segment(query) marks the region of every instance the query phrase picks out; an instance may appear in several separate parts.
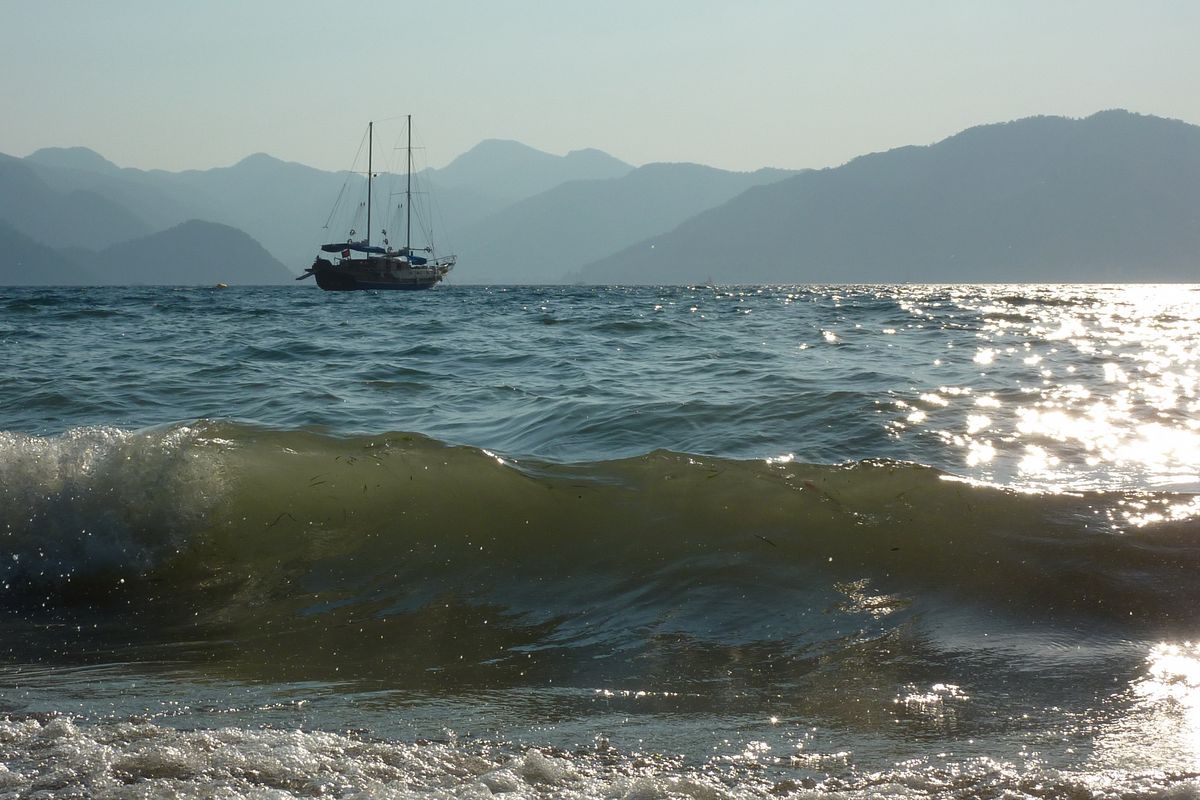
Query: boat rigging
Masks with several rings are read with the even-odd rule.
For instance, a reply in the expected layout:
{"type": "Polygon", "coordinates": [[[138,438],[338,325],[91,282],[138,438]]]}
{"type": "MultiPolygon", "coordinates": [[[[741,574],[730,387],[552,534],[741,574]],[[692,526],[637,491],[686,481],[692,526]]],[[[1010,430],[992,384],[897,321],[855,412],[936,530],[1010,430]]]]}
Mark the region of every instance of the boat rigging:
{"type": "Polygon", "coordinates": [[[393,250],[384,229],[383,246],[371,244],[374,169],[373,164],[373,122],[368,123],[368,157],[365,237],[355,241],[356,232],[352,227],[345,241],[321,244],[320,252],[340,255],[335,262],[318,254],[312,265],[296,280],[314,277],[320,289],[332,291],[353,290],[418,290],[434,288],[455,266],[456,255],[436,256],[431,242],[414,248],[412,236],[412,186],[413,170],[412,147],[412,117],[408,114],[407,127],[405,202],[405,243],[403,248],[393,250]]]}

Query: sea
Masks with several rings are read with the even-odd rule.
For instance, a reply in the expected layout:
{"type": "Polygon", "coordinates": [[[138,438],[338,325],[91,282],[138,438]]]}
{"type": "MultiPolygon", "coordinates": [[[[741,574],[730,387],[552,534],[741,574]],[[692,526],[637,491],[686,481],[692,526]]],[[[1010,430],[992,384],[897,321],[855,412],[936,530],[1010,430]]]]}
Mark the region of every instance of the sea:
{"type": "Polygon", "coordinates": [[[1191,798],[1200,796],[1200,287],[1181,285],[490,287],[443,285],[429,292],[327,293],[310,288],[0,288],[0,798],[819,798],[1191,798]]]}

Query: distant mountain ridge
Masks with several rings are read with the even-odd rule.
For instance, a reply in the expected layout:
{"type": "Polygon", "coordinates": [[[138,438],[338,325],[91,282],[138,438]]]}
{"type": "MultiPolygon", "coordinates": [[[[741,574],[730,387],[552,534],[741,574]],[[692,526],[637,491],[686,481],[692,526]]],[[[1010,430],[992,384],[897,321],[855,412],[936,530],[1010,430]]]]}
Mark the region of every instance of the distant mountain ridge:
{"type": "Polygon", "coordinates": [[[132,285],[213,285],[219,283],[261,285],[287,282],[292,277],[287,269],[244,232],[216,223],[192,220],[172,228],[95,251],[77,247],[55,249],[44,247],[0,219],[0,285],[57,285],[80,286],[111,284],[132,285]]]}
{"type": "Polygon", "coordinates": [[[571,273],[631,241],[669,229],[700,212],[724,202],[751,187],[779,180],[794,173],[789,171],[764,169],[751,173],[730,172],[700,165],[656,163],[637,168],[616,178],[570,181],[521,201],[466,228],[455,240],[461,257],[460,278],[470,283],[562,283],[571,273]]]}
{"type": "Polygon", "coordinates": [[[86,183],[58,190],[43,181],[37,169],[24,161],[0,155],[0,218],[26,235],[50,247],[81,246],[104,246],[151,232],[152,227],[122,204],[92,189],[86,183]]]}
{"type": "MultiPolygon", "coordinates": [[[[121,168],[87,148],[44,148],[22,160],[0,155],[0,218],[46,247],[100,249],[200,218],[247,231],[296,275],[308,266],[319,243],[344,239],[347,231],[322,228],[338,195],[354,197],[365,193],[364,177],[351,173],[322,171],[257,152],[228,167],[178,172],[121,168]]],[[[578,151],[559,158],[513,142],[483,142],[441,170],[427,170],[420,175],[423,189],[436,195],[444,217],[464,227],[552,184],[607,174],[621,174],[633,168],[596,150],[578,151]],[[444,188],[437,183],[441,173],[453,184],[444,188]]]]}
{"type": "Polygon", "coordinates": [[[680,225],[586,266],[576,278],[596,283],[686,283],[706,280],[742,283],[877,282],[1200,281],[1200,128],[1182,122],[1109,110],[1081,120],[1045,116],[973,128],[927,147],[908,147],[860,157],[838,168],[814,171],[753,189],[680,225]]]}
{"type": "Polygon", "coordinates": [[[0,286],[16,285],[27,286],[76,286],[91,285],[98,282],[93,274],[59,251],[43,246],[5,221],[0,218],[0,286]]]}
{"type": "Polygon", "coordinates": [[[119,172],[121,168],[109,161],[99,154],[85,147],[46,147],[38,150],[28,156],[27,161],[47,166],[105,173],[112,173],[119,172]]]}
{"type": "Polygon", "coordinates": [[[210,285],[218,283],[259,285],[283,283],[293,277],[287,268],[244,232],[222,224],[192,219],[165,231],[109,247],[92,257],[91,271],[102,278],[120,274],[122,283],[140,285],[210,285]]]}
{"type": "Polygon", "coordinates": [[[598,150],[590,149],[572,151],[561,157],[552,155],[511,140],[488,139],[457,157],[444,168],[427,170],[429,178],[438,186],[450,188],[465,188],[486,195],[500,197],[512,203],[553,188],[567,181],[615,178],[630,172],[634,167],[598,150]]]}
{"type": "MultiPolygon", "coordinates": [[[[598,150],[578,150],[558,157],[512,141],[486,140],[442,168],[418,173],[421,190],[434,194],[445,218],[438,244],[461,255],[450,283],[692,283],[711,279],[721,283],[1111,281],[1200,281],[1200,128],[1188,123],[1110,110],[1082,119],[1039,117],[971,128],[937,143],[866,155],[834,168],[795,173],[777,169],[738,174],[695,164],[652,164],[635,168],[598,150]]],[[[0,155],[0,282],[45,283],[54,280],[114,282],[287,282],[309,264],[319,243],[345,240],[350,228],[324,227],[335,198],[362,196],[365,178],[354,173],[322,171],[257,152],[228,167],[180,172],[122,168],[86,148],[45,148],[23,159],[0,155]]]]}

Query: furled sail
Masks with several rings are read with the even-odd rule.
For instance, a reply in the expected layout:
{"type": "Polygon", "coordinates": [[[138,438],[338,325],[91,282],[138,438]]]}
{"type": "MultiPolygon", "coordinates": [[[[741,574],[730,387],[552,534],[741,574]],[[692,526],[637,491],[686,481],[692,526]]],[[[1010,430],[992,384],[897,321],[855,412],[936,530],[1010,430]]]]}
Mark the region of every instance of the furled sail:
{"type": "Polygon", "coordinates": [[[383,247],[375,246],[368,246],[362,243],[354,243],[344,242],[340,243],[330,243],[321,245],[322,252],[337,253],[349,250],[355,252],[384,255],[386,251],[383,247]]]}

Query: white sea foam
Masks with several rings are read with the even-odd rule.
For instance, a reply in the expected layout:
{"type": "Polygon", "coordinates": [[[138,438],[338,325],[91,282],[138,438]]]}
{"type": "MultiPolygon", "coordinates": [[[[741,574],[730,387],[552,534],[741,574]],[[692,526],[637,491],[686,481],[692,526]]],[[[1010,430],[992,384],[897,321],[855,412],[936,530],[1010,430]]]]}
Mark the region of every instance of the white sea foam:
{"type": "Polygon", "coordinates": [[[736,800],[740,798],[927,798],[1065,796],[1088,798],[1123,796],[1152,797],[1195,797],[1200,785],[1194,775],[1164,772],[1095,771],[1075,773],[1030,763],[1020,766],[987,758],[966,758],[949,765],[914,758],[886,770],[864,773],[842,769],[823,775],[806,769],[791,776],[758,762],[738,770],[686,765],[677,760],[645,753],[617,754],[610,750],[546,751],[484,743],[398,742],[324,731],[227,728],[208,730],[178,730],[149,723],[76,723],[62,716],[48,719],[0,719],[0,797],[189,798],[479,798],[596,800],[736,800]]]}
{"type": "Polygon", "coordinates": [[[0,793],[15,796],[35,793],[42,797],[124,797],[237,798],[342,797],[351,798],[436,797],[487,798],[500,795],[516,800],[541,797],[580,798],[647,798],[691,797],[704,800],[741,796],[763,796],[763,786],[728,787],[712,777],[680,774],[662,764],[657,767],[640,758],[604,764],[585,756],[545,753],[538,749],[493,753],[486,747],[481,753],[453,743],[397,743],[323,731],[222,729],[197,731],[181,731],[146,723],[78,724],[58,716],[47,720],[0,720],[0,793]]]}
{"type": "Polygon", "coordinates": [[[178,426],[133,433],[111,427],[83,427],[46,437],[0,431],[0,519],[6,554],[0,573],[55,581],[83,569],[143,568],[176,551],[197,526],[203,525],[223,496],[224,479],[215,447],[206,446],[197,428],[178,426]]]}

